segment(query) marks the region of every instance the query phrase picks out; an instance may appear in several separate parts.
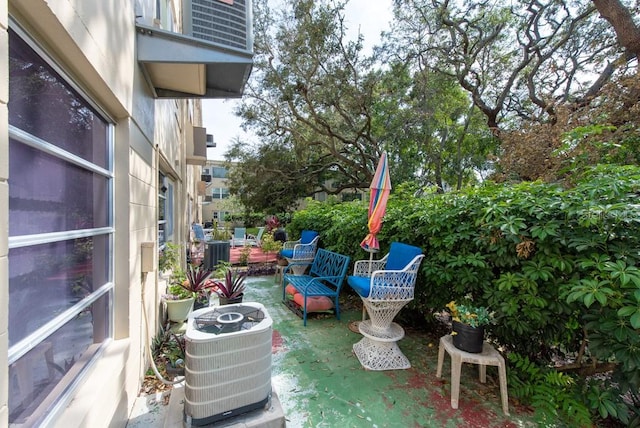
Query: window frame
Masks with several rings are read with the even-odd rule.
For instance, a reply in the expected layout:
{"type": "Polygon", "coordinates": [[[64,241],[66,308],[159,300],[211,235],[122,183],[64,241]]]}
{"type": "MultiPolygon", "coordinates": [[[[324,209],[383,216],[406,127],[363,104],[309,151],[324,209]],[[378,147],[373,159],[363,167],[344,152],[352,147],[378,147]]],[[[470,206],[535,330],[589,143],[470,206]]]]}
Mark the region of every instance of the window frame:
{"type": "Polygon", "coordinates": [[[105,323],[106,335],[102,341],[95,343],[82,351],[87,354],[87,361],[69,378],[62,377],[57,383],[54,390],[63,385],[63,393],[53,399],[53,403],[37,406],[28,418],[35,418],[45,425],[56,417],[68,405],[81,380],[95,364],[96,360],[103,354],[106,347],[113,341],[115,316],[114,304],[115,292],[114,276],[115,200],[114,194],[115,120],[90,98],[89,92],[76,82],[72,77],[56,60],[49,51],[44,48],[14,19],[9,16],[9,28],[55,72],[64,84],[74,91],[74,96],[81,100],[91,107],[98,118],[104,122],[106,133],[106,168],[85,159],[10,124],[8,126],[9,138],[82,169],[105,178],[107,195],[105,200],[107,212],[106,219],[108,226],[83,229],[72,229],[56,232],[37,233],[8,236],[8,250],[83,238],[102,237],[106,238],[106,281],[78,302],[47,321],[41,326],[9,347],[7,361],[9,367],[30,351],[36,348],[103,297],[108,299],[106,318],[101,321],[105,323]]]}

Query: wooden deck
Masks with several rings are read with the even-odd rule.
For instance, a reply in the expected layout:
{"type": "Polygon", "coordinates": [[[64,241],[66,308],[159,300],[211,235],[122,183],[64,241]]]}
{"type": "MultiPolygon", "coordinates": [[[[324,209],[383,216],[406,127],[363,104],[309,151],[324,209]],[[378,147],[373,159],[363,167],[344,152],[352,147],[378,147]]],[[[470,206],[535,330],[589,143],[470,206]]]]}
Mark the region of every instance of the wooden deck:
{"type": "MultiPolygon", "coordinates": [[[[276,262],[276,252],[265,253],[258,247],[251,247],[248,263],[250,264],[257,263],[272,263],[276,262]]],[[[191,254],[194,260],[199,263],[204,259],[205,251],[204,243],[200,245],[191,247],[191,254]]],[[[230,248],[230,256],[229,260],[232,265],[237,265],[240,263],[241,253],[244,247],[237,246],[234,248],[230,248]]]]}
{"type": "MultiPolygon", "coordinates": [[[[252,247],[251,252],[249,256],[249,263],[272,263],[276,261],[276,252],[264,253],[260,248],[256,247],[252,247]]],[[[240,254],[244,247],[236,247],[230,249],[230,262],[233,264],[238,264],[240,259],[240,254]]]]}

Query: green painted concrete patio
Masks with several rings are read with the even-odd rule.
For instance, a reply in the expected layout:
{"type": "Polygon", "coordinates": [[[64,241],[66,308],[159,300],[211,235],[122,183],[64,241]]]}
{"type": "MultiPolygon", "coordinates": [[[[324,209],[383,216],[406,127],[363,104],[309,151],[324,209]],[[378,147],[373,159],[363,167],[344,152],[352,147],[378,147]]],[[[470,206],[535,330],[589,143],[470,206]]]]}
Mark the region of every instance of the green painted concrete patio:
{"type": "MultiPolygon", "coordinates": [[[[436,378],[436,372],[439,337],[424,331],[406,330],[406,335],[398,344],[413,366],[408,370],[385,371],[370,371],[363,369],[351,348],[362,337],[349,329],[350,322],[362,319],[361,303],[344,289],[342,297],[343,305],[341,320],[326,314],[310,317],[307,327],[303,327],[302,320],[281,303],[282,285],[274,283],[273,277],[248,278],[245,300],[263,303],[273,320],[272,384],[284,412],[287,427],[513,427],[536,426],[526,408],[519,406],[511,399],[509,403],[510,416],[504,416],[501,407],[497,368],[487,367],[487,384],[479,383],[477,365],[463,364],[459,408],[453,410],[450,405],[450,359],[445,356],[442,378],[436,378]]],[[[167,415],[165,419],[176,419],[176,415],[167,415]]],[[[161,426],[176,426],[170,423],[161,426]]],[[[130,426],[136,426],[132,419],[130,426]]]]}

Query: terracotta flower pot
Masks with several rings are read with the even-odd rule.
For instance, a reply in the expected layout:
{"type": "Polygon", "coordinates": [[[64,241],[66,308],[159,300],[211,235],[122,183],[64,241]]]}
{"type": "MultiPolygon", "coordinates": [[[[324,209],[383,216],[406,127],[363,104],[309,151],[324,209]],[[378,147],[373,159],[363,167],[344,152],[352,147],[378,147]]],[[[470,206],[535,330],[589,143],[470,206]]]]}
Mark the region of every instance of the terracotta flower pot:
{"type": "Polygon", "coordinates": [[[453,343],[457,348],[470,353],[482,353],[484,334],[484,326],[473,327],[453,320],[452,325],[454,334],[453,337],[453,343]]]}

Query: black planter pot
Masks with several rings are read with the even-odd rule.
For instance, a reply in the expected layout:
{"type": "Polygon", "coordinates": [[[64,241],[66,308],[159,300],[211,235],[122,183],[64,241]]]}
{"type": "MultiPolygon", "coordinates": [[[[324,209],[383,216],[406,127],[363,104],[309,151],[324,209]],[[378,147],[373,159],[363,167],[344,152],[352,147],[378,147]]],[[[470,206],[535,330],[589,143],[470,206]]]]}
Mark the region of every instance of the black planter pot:
{"type": "Polygon", "coordinates": [[[197,300],[194,303],[194,310],[196,310],[204,308],[204,307],[208,307],[209,305],[208,299],[206,297],[204,298],[195,299],[197,300]]]}
{"type": "Polygon", "coordinates": [[[243,295],[241,295],[231,299],[221,296],[219,298],[219,304],[222,305],[227,305],[231,304],[242,303],[243,299],[243,295]]]}
{"type": "Polygon", "coordinates": [[[484,330],[484,326],[477,327],[473,327],[453,320],[452,325],[454,334],[453,337],[453,343],[457,348],[470,353],[481,353],[483,348],[484,330]]]}

